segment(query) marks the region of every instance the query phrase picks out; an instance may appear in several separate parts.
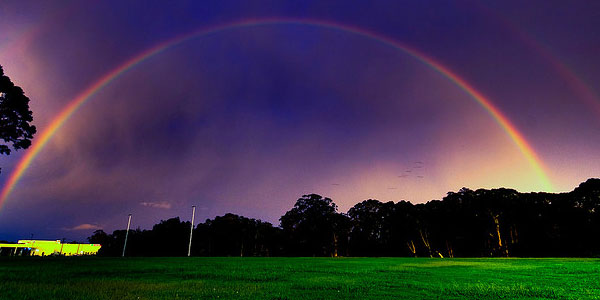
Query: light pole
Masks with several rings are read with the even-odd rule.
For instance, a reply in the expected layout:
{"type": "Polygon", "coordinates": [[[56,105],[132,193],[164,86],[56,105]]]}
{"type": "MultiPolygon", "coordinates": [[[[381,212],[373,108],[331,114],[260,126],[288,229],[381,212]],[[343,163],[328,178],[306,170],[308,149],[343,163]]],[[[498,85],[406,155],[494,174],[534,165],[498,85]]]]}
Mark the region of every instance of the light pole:
{"type": "Polygon", "coordinates": [[[128,234],[130,227],[131,220],[132,214],[129,214],[128,217],[128,223],[126,233],[123,249],[122,256],[123,257],[125,256],[126,244],[127,244],[128,234]]]}
{"type": "Polygon", "coordinates": [[[192,238],[194,226],[195,208],[197,207],[195,206],[196,205],[192,206],[192,216],[191,223],[190,238],[189,240],[188,255],[186,256],[190,257],[191,253],[192,238]]]}

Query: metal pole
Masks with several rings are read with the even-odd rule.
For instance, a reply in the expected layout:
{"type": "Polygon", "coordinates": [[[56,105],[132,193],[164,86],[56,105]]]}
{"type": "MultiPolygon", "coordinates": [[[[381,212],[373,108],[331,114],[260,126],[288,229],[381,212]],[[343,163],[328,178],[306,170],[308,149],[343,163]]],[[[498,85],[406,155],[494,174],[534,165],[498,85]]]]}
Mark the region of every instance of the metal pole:
{"type": "Polygon", "coordinates": [[[192,217],[191,224],[190,237],[188,251],[188,255],[186,256],[190,257],[191,253],[192,238],[194,226],[195,210],[196,206],[192,206],[193,210],[192,211],[192,217]]]}
{"type": "Polygon", "coordinates": [[[130,213],[128,216],[128,222],[127,229],[126,233],[125,240],[123,248],[122,257],[126,256],[125,255],[126,246],[128,237],[128,233],[130,228],[131,219],[132,215],[130,213]]]}

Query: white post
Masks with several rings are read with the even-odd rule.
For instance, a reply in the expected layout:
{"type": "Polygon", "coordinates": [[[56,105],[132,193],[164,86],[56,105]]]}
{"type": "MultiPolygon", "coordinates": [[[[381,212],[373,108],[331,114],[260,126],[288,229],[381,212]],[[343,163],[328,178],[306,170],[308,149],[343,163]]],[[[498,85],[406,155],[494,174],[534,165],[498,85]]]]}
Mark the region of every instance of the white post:
{"type": "Polygon", "coordinates": [[[192,238],[194,226],[195,210],[196,206],[195,205],[191,207],[193,208],[192,212],[191,227],[190,233],[190,237],[188,251],[188,255],[186,256],[190,257],[191,253],[192,238]]]}
{"type": "Polygon", "coordinates": [[[125,256],[126,244],[127,244],[128,234],[130,227],[131,219],[132,215],[130,213],[128,216],[128,223],[126,233],[124,245],[122,255],[123,258],[125,256]]]}

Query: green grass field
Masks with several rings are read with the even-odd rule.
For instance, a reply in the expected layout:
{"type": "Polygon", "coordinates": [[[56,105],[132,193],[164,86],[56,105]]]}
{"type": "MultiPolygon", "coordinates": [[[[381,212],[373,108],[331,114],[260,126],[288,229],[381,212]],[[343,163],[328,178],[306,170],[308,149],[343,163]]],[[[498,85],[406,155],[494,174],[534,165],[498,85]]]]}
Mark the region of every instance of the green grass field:
{"type": "Polygon", "coordinates": [[[402,258],[126,258],[106,258],[86,257],[62,258],[2,257],[0,261],[0,299],[247,299],[499,299],[600,299],[600,259],[452,259],[402,258]]]}

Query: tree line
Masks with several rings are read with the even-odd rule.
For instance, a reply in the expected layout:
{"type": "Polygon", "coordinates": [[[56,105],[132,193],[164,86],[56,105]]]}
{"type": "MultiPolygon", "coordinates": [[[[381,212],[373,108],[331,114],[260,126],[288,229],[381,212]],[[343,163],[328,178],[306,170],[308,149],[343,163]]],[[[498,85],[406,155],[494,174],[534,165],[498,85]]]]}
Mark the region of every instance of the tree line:
{"type": "MultiPolygon", "coordinates": [[[[304,195],[280,219],[280,226],[274,226],[270,223],[229,213],[195,225],[191,252],[193,256],[403,256],[426,257],[589,257],[600,256],[600,179],[589,179],[569,193],[522,193],[507,188],[471,190],[465,187],[456,192],[450,192],[441,200],[434,200],[421,204],[413,204],[406,201],[386,202],[370,199],[356,204],[345,213],[340,213],[332,199],[315,194],[304,195]]],[[[129,230],[126,256],[183,256],[187,254],[191,223],[174,218],[159,222],[150,230],[129,230]]],[[[125,230],[117,230],[110,235],[98,229],[88,240],[102,245],[99,255],[120,256],[125,238],[125,230]]]]}

